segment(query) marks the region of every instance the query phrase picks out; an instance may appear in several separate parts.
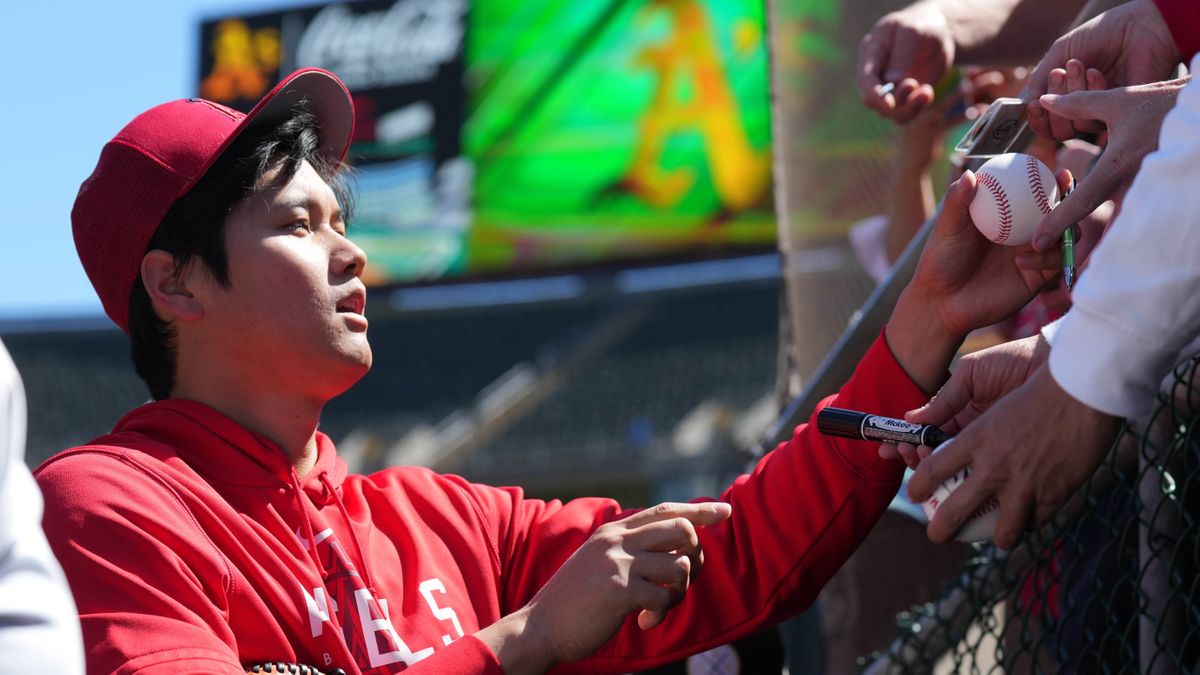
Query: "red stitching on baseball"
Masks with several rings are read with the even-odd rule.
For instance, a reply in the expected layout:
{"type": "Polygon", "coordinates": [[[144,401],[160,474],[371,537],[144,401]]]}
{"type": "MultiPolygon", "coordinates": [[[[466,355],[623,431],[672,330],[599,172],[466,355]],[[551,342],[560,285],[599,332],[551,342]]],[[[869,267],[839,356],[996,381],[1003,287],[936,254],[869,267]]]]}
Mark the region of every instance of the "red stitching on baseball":
{"type": "Polygon", "coordinates": [[[1049,214],[1052,209],[1046,192],[1043,184],[1038,160],[1032,156],[1026,155],[1026,172],[1028,181],[1036,203],[1041,210],[1043,214],[1049,214]]]}
{"type": "Polygon", "coordinates": [[[993,243],[1003,244],[1008,238],[1011,233],[1012,225],[1012,211],[1007,196],[1000,181],[990,174],[985,172],[980,172],[977,177],[979,183],[988,189],[996,203],[998,209],[999,231],[992,239],[993,243]]]}
{"type": "Polygon", "coordinates": [[[999,507],[999,503],[995,497],[991,497],[980,506],[972,516],[972,519],[980,517],[991,511],[995,510],[999,507]]]}

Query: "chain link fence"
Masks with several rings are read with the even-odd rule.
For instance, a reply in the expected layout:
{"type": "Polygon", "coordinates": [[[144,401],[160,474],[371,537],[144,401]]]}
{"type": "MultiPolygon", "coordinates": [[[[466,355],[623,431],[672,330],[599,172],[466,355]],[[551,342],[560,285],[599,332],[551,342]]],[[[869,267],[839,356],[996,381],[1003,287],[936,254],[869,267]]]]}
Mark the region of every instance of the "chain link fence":
{"type": "Polygon", "coordinates": [[[1200,668],[1200,547],[1197,536],[1197,517],[1200,513],[1200,354],[1178,365],[1160,394],[1148,421],[1126,423],[1098,471],[1051,524],[1028,536],[1011,553],[981,546],[965,560],[959,576],[935,601],[897,615],[895,640],[884,649],[859,660],[863,671],[872,675],[910,673],[1192,673],[1200,668]]]}

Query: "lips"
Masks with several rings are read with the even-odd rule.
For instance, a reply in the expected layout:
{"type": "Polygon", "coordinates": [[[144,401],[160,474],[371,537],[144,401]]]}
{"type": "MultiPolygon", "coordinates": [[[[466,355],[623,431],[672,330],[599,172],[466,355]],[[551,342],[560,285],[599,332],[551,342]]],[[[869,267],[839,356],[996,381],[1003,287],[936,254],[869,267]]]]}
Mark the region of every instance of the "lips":
{"type": "Polygon", "coordinates": [[[362,315],[365,309],[366,295],[364,290],[358,289],[338,302],[335,309],[340,313],[350,313],[362,315]]]}

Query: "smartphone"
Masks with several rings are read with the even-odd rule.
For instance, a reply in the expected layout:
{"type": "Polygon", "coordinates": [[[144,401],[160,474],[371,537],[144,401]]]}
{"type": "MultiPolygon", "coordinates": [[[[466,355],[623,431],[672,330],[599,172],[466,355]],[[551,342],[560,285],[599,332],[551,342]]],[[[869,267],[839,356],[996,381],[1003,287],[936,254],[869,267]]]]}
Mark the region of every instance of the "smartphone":
{"type": "Polygon", "coordinates": [[[955,147],[955,154],[964,160],[982,160],[1009,152],[1019,152],[1026,146],[1032,133],[1027,124],[1026,117],[1026,103],[1017,98],[997,98],[975,122],[955,147]]]}

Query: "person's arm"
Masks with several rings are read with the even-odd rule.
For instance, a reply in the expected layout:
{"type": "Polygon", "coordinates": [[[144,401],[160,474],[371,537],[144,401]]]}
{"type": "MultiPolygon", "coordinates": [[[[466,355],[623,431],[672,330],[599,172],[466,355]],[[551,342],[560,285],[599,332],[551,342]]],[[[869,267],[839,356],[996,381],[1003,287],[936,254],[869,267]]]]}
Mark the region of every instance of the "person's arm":
{"type": "Polygon", "coordinates": [[[1123,416],[1139,416],[1148,410],[1160,383],[1181,350],[1200,330],[1200,241],[1200,195],[1191,189],[1200,173],[1194,158],[1200,147],[1200,90],[1185,85],[1173,110],[1165,118],[1158,150],[1147,156],[1123,203],[1122,211],[1092,255],[1073,296],[1074,306],[1056,329],[1048,365],[1037,369],[1031,378],[964,429],[954,444],[924,460],[909,485],[914,500],[926,499],[940,483],[967,465],[972,473],[942,505],[928,528],[931,539],[946,541],[981,504],[994,497],[998,501],[1000,516],[994,537],[1001,548],[1013,547],[1026,527],[1045,523],[1094,471],[1103,458],[1123,416]]]}
{"type": "MultiPolygon", "coordinates": [[[[595,653],[593,664],[605,670],[640,670],[733,640],[803,609],[864,538],[892,500],[903,472],[903,463],[879,457],[876,444],[821,436],[812,423],[798,427],[793,438],[762,459],[751,474],[740,477],[720,498],[733,506],[730,518],[696,530],[704,560],[687,592],[659,626],[647,630],[629,613],[615,638],[595,653]]],[[[837,395],[824,403],[895,417],[925,401],[946,377],[948,363],[968,330],[999,320],[1026,303],[1048,278],[1047,272],[1022,269],[1015,264],[1018,249],[993,245],[970,224],[967,208],[975,190],[974,176],[969,173],[952,185],[910,286],[905,290],[883,335],[871,348],[837,395]]],[[[563,504],[523,499],[518,489],[500,490],[464,485],[480,502],[500,560],[501,612],[510,616],[521,611],[544,585],[554,584],[561,567],[593,530],[630,515],[610,500],[582,499],[563,504]]],[[[585,585],[577,587],[578,604],[563,604],[561,621],[568,622],[596,607],[585,585]]],[[[1046,258],[1045,269],[1056,269],[1060,261],[1046,258]]],[[[493,648],[503,651],[508,640],[502,640],[493,648]]],[[[520,630],[506,637],[521,639],[520,630]]]]}
{"type": "Polygon", "coordinates": [[[900,256],[920,227],[933,215],[936,205],[931,173],[932,166],[938,156],[948,123],[945,119],[945,105],[935,105],[925,111],[910,123],[900,127],[891,173],[890,197],[886,214],[887,222],[884,245],[888,263],[893,264],[900,256]]]}
{"type": "Polygon", "coordinates": [[[60,567],[51,552],[41,528],[42,497],[24,462],[26,413],[24,391],[16,368],[4,347],[0,343],[0,653],[5,657],[0,672],[50,672],[70,674],[83,672],[83,656],[80,632],[74,604],[60,567]]]}
{"type": "Polygon", "coordinates": [[[1008,66],[1025,65],[1035,61],[1056,38],[1063,33],[1085,5],[1085,0],[1068,0],[1061,2],[1047,2],[1035,0],[964,2],[960,0],[938,0],[939,7],[945,15],[957,47],[955,62],[959,64],[1008,66]]]}
{"type": "MultiPolygon", "coordinates": [[[[719,498],[732,506],[730,518],[695,530],[703,559],[679,604],[666,613],[662,624],[644,631],[635,613],[617,617],[616,636],[593,655],[591,664],[604,671],[644,670],[734,640],[808,607],[824,584],[864,538],[888,506],[899,485],[904,465],[878,458],[874,444],[822,436],[812,424],[802,424],[791,439],[763,458],[752,472],[741,477],[719,498]]],[[[502,611],[511,616],[527,613],[527,605],[550,586],[578,547],[598,528],[635,514],[608,499],[577,499],[565,504],[523,499],[519,490],[469,486],[482,502],[482,512],[494,515],[501,566],[502,611]]],[[[899,364],[886,340],[881,336],[837,396],[822,402],[894,415],[928,397],[899,364]]],[[[558,621],[569,623],[591,613],[598,603],[586,584],[573,586],[574,602],[563,605],[558,621]]],[[[493,647],[502,654],[507,642],[501,641],[493,647]]],[[[522,637],[518,631],[505,636],[514,641],[522,637]]]]}
{"type": "MultiPolygon", "coordinates": [[[[1040,335],[1008,342],[965,355],[958,362],[953,374],[932,399],[919,408],[906,413],[904,419],[911,423],[936,426],[948,435],[956,435],[1003,397],[1026,382],[1034,372],[1044,364],[1049,355],[1050,348],[1047,338],[1040,335]]],[[[905,443],[895,444],[884,443],[880,447],[880,456],[887,458],[901,457],[910,468],[915,468],[931,454],[933,448],[905,443]]]]}
{"type": "Polygon", "coordinates": [[[1120,214],[1090,258],[1089,267],[1073,293],[1073,307],[1060,326],[1050,358],[1050,370],[1058,384],[1080,402],[1110,415],[1136,417],[1149,409],[1158,386],[1183,347],[1200,331],[1200,210],[1200,195],[1193,187],[1200,174],[1195,158],[1200,150],[1200,89],[1190,84],[1182,89],[1174,109],[1165,118],[1158,150],[1147,156],[1123,203],[1120,214]]]}
{"type": "Polygon", "coordinates": [[[78,608],[89,672],[202,672],[232,674],[244,673],[236,653],[237,638],[232,634],[222,607],[227,607],[228,576],[223,560],[166,489],[114,455],[60,455],[40,467],[35,474],[46,501],[44,525],[48,541],[66,573],[78,608]]]}
{"type": "Polygon", "coordinates": [[[1032,0],[923,0],[882,17],[861,41],[858,59],[858,81],[861,98],[866,106],[900,122],[911,120],[933,100],[933,86],[951,64],[992,65],[1023,65],[1034,61],[1067,26],[1083,5],[1082,0],[1067,0],[1049,3],[1032,0]],[[886,93],[878,88],[887,83],[896,85],[894,92],[886,93]]]}

